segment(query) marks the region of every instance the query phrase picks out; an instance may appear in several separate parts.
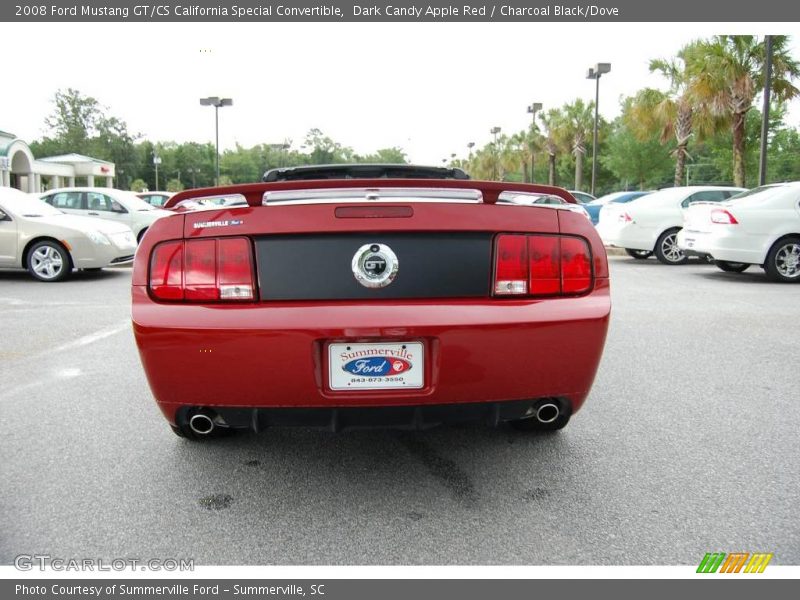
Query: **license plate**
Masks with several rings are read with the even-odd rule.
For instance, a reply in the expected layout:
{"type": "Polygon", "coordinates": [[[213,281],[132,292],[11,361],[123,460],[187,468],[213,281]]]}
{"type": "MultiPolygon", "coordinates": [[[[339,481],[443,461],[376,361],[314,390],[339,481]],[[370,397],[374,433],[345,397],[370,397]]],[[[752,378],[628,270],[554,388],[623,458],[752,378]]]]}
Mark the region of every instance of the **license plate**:
{"type": "Polygon", "coordinates": [[[406,342],[404,343],[331,343],[328,347],[328,359],[329,387],[333,390],[419,389],[424,387],[424,345],[420,342],[406,342]]]}

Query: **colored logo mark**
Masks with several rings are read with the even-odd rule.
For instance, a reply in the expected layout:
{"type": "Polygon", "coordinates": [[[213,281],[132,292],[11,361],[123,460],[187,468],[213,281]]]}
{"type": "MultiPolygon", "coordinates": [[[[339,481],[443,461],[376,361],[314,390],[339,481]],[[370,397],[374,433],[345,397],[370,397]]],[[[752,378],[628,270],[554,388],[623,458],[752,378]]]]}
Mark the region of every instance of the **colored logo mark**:
{"type": "Polygon", "coordinates": [[[410,362],[404,359],[387,356],[378,356],[369,358],[352,360],[341,367],[346,371],[354,375],[375,376],[393,376],[410,370],[412,366],[410,362]]]}
{"type": "Polygon", "coordinates": [[[769,563],[773,557],[773,553],[706,553],[695,572],[700,573],[763,573],[769,563]]]}

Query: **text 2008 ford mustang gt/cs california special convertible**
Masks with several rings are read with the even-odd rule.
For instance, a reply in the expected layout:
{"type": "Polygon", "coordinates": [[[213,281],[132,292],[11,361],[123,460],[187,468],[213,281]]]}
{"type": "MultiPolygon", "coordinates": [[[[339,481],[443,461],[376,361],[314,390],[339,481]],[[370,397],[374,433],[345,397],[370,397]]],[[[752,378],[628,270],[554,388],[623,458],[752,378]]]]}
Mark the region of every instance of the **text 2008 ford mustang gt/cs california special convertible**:
{"type": "Polygon", "coordinates": [[[375,165],[304,167],[267,172],[262,183],[185,191],[171,198],[166,206],[176,213],[154,222],[136,254],[132,290],[134,331],[143,365],[157,403],[177,434],[194,439],[236,429],[260,430],[277,425],[323,426],[334,430],[369,426],[421,428],[452,421],[508,422],[522,430],[561,429],[582,405],[591,388],[604,347],[610,312],[608,266],[604,249],[589,220],[560,203],[527,204],[517,201],[523,195],[551,195],[575,202],[566,190],[548,186],[470,180],[458,169],[375,165]]]}

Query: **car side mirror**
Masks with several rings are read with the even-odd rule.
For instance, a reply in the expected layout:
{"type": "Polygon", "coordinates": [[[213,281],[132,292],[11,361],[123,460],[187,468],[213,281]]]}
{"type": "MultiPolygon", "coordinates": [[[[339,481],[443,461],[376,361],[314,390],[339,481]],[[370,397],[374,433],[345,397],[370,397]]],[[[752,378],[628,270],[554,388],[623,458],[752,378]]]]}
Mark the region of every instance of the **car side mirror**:
{"type": "Polygon", "coordinates": [[[111,211],[117,213],[127,213],[127,210],[120,204],[116,201],[113,201],[111,207],[111,211]]]}
{"type": "Polygon", "coordinates": [[[8,221],[12,220],[10,218],[4,211],[0,210],[0,222],[4,221],[8,221]]]}

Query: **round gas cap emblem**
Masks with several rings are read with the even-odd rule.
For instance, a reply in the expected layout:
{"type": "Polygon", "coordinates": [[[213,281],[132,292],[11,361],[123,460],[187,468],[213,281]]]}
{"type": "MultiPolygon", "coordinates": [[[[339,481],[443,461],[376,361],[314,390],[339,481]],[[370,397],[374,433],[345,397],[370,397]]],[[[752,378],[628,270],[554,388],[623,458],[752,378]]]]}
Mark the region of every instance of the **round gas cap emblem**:
{"type": "Polygon", "coordinates": [[[399,267],[399,263],[396,255],[387,245],[376,243],[362,245],[355,253],[352,260],[352,271],[357,281],[362,285],[369,288],[381,288],[387,286],[395,279],[399,267]]]}

